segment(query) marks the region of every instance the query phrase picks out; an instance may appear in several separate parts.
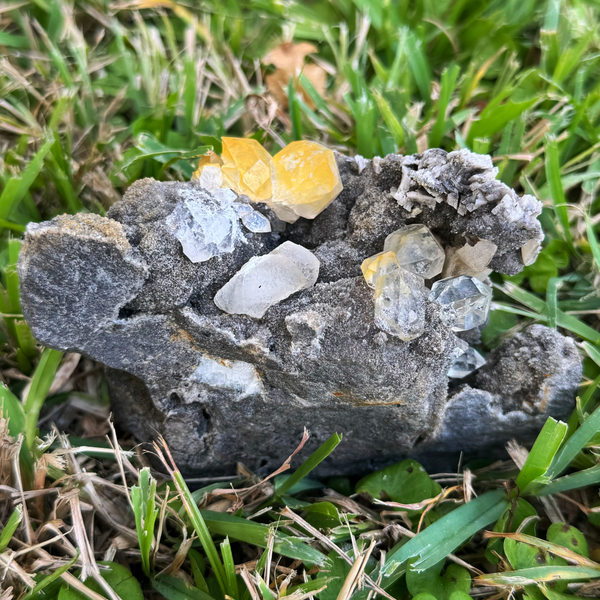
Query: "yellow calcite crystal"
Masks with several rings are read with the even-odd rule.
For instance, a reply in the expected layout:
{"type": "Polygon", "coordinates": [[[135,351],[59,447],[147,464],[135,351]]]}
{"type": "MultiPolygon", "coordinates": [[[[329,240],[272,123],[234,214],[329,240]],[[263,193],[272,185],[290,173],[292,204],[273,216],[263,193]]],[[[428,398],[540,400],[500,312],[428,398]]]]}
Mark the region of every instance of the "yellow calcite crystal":
{"type": "Polygon", "coordinates": [[[290,223],[301,217],[314,219],[343,189],[333,151],[316,142],[298,141],[291,143],[272,158],[272,172],[273,194],[271,202],[273,208],[279,218],[290,223]]]}
{"type": "Polygon", "coordinates": [[[271,197],[271,158],[268,152],[255,140],[251,139],[222,137],[223,147],[221,157],[222,161],[223,187],[228,187],[237,193],[247,195],[252,201],[261,202],[268,201],[271,197]]]}
{"type": "Polygon", "coordinates": [[[386,275],[394,270],[399,269],[400,267],[395,253],[391,251],[379,253],[364,260],[361,266],[361,269],[364,277],[369,287],[374,288],[376,287],[376,282],[379,277],[386,275]]]}

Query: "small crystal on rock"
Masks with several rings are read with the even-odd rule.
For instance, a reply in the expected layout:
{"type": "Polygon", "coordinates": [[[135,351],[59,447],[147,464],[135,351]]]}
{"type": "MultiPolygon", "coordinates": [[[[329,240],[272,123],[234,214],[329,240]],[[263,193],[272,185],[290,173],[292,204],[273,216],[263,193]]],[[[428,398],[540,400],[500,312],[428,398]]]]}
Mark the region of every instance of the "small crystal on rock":
{"type": "Polygon", "coordinates": [[[396,255],[399,265],[403,268],[426,279],[430,279],[442,272],[445,256],[444,250],[426,226],[419,224],[405,226],[394,232],[387,237],[384,244],[384,252],[393,251],[396,255]]]}
{"type": "Polygon", "coordinates": [[[410,341],[423,334],[425,328],[426,290],[423,279],[406,270],[399,268],[377,278],[375,290],[375,325],[383,331],[399,338],[404,341],[410,341]]]}
{"type": "Polygon", "coordinates": [[[318,276],[319,260],[305,248],[291,242],[287,242],[267,255],[251,258],[215,295],[214,302],[222,310],[231,314],[245,314],[260,319],[269,308],[293,294],[314,284],[318,276]]]}
{"type": "Polygon", "coordinates": [[[273,190],[272,205],[277,217],[292,224],[298,217],[313,219],[332,201],[336,198],[343,188],[333,151],[315,142],[299,141],[291,143],[272,158],[272,170],[273,190]]]}
{"type": "Polygon", "coordinates": [[[468,276],[460,276],[440,280],[433,284],[429,299],[436,301],[442,306],[441,319],[456,332],[470,330],[485,323],[489,312],[492,296],[491,288],[474,277],[468,276]]]}
{"type": "Polygon", "coordinates": [[[529,266],[534,264],[540,252],[541,248],[541,242],[537,239],[530,239],[521,249],[522,259],[525,266],[529,266]]]}
{"type": "Polygon", "coordinates": [[[475,245],[471,246],[467,244],[457,250],[456,254],[461,261],[466,265],[471,272],[463,274],[474,275],[483,271],[491,261],[497,250],[497,245],[490,241],[486,240],[479,240],[475,245]]]}
{"type": "Polygon", "coordinates": [[[463,378],[470,374],[485,364],[486,362],[482,355],[473,348],[468,346],[468,349],[455,359],[448,372],[448,376],[452,378],[463,378]]]}
{"type": "Polygon", "coordinates": [[[207,164],[202,170],[198,178],[198,180],[202,188],[209,191],[213,191],[223,187],[223,176],[221,168],[219,165],[211,164],[207,164]]]}
{"type": "Polygon", "coordinates": [[[238,242],[246,240],[240,230],[237,214],[232,207],[233,200],[237,197],[231,190],[225,189],[216,190],[212,193],[201,189],[189,189],[184,192],[180,191],[183,200],[167,218],[165,223],[181,243],[185,255],[194,263],[203,262],[217,255],[229,253],[233,251],[238,242]]]}
{"type": "Polygon", "coordinates": [[[394,270],[400,268],[396,256],[394,252],[389,251],[379,253],[364,260],[361,266],[361,269],[368,286],[372,288],[376,287],[377,278],[394,270]]]}
{"type": "Polygon", "coordinates": [[[241,220],[244,226],[250,231],[254,233],[267,233],[271,231],[271,225],[269,220],[259,212],[254,210],[249,211],[241,216],[241,220]]]}

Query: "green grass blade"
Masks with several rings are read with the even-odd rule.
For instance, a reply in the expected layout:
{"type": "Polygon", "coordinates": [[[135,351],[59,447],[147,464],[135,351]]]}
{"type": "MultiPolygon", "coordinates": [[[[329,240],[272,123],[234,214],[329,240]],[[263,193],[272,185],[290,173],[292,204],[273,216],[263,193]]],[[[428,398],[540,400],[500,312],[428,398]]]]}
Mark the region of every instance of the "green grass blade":
{"type": "Polygon", "coordinates": [[[460,71],[459,65],[452,65],[443,71],[441,81],[440,96],[437,105],[437,115],[435,123],[429,135],[429,148],[435,148],[440,147],[444,133],[446,121],[446,113],[452,92],[454,91],[460,71]]]}
{"type": "Polygon", "coordinates": [[[169,575],[159,575],[151,579],[153,588],[168,600],[214,600],[213,597],[204,591],[187,585],[183,580],[169,575]]]}
{"type": "Polygon", "coordinates": [[[565,240],[572,246],[573,242],[572,236],[570,228],[569,218],[560,170],[559,155],[556,139],[552,136],[547,136],[546,145],[546,159],[545,163],[546,175],[555,211],[562,229],[565,240]]]}
{"type": "Polygon", "coordinates": [[[549,417],[537,438],[517,478],[516,483],[522,495],[527,493],[534,484],[542,483],[558,450],[564,439],[566,434],[567,428],[566,424],[549,417]]]}
{"type": "Polygon", "coordinates": [[[561,473],[567,468],[589,441],[600,429],[600,406],[592,414],[588,416],[558,452],[552,462],[548,471],[549,477],[553,479],[561,473]]]}
{"type": "Polygon", "coordinates": [[[232,553],[230,542],[227,536],[220,546],[223,558],[228,594],[231,598],[238,598],[239,594],[235,568],[235,564],[232,553]]]}
{"type": "Polygon", "coordinates": [[[28,447],[32,450],[37,433],[37,424],[40,411],[51,387],[57,369],[64,353],[47,347],[43,352],[33,376],[30,389],[25,404],[25,437],[28,447]]]}
{"type": "Polygon", "coordinates": [[[512,571],[482,575],[476,578],[477,583],[481,585],[493,585],[522,586],[535,584],[543,582],[568,581],[582,581],[593,579],[600,578],[600,570],[589,567],[567,566],[540,566],[512,571]]]}
{"type": "Polygon", "coordinates": [[[44,595],[39,595],[43,590],[62,577],[62,575],[69,571],[78,560],[79,558],[79,551],[77,551],[76,555],[67,563],[53,571],[41,581],[35,585],[35,587],[29,591],[26,595],[21,598],[21,600],[31,600],[37,597],[44,599],[44,595]]]}
{"type": "Polygon", "coordinates": [[[315,468],[326,458],[332,453],[342,440],[342,435],[335,433],[325,442],[288,478],[280,485],[277,491],[278,495],[282,495],[310,473],[315,468]]]}
{"type": "Polygon", "coordinates": [[[540,496],[552,495],[590,486],[594,486],[600,483],[600,465],[588,468],[566,476],[557,479],[548,484],[535,492],[535,495],[540,496]]]}
{"type": "Polygon", "coordinates": [[[4,526],[0,533],[0,553],[5,551],[11,539],[22,520],[23,516],[23,508],[20,504],[15,507],[13,512],[4,526]]]}
{"type": "Polygon", "coordinates": [[[505,510],[508,504],[503,490],[497,490],[492,492],[488,492],[461,506],[432,524],[402,546],[388,555],[384,566],[381,572],[383,577],[382,584],[385,590],[404,573],[408,562],[417,559],[412,565],[414,569],[421,571],[444,559],[445,557],[482,528],[498,520],[505,510]]]}

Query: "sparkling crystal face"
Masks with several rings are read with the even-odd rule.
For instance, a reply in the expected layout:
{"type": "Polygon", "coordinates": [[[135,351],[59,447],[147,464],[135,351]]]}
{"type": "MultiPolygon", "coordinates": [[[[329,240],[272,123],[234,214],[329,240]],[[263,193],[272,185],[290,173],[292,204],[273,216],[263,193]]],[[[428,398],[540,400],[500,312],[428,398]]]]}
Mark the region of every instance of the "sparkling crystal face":
{"type": "Polygon", "coordinates": [[[405,226],[394,232],[387,237],[384,244],[384,252],[393,251],[396,255],[399,264],[402,268],[426,279],[430,279],[441,273],[444,265],[445,255],[444,250],[426,226],[419,224],[405,226]]]}
{"type": "Polygon", "coordinates": [[[236,197],[232,191],[227,189],[220,189],[212,193],[199,189],[180,192],[182,200],[166,220],[166,224],[181,243],[185,255],[194,263],[203,262],[215,256],[232,252],[238,243],[244,239],[239,224],[237,215],[232,206],[233,201],[236,197]]]}
{"type": "Polygon", "coordinates": [[[222,137],[223,146],[222,161],[223,185],[232,189],[239,194],[244,194],[254,201],[268,201],[271,197],[271,158],[268,152],[256,140],[250,139],[222,137]]]}
{"type": "Polygon", "coordinates": [[[244,226],[250,231],[254,233],[267,233],[271,231],[271,223],[266,217],[259,212],[254,210],[249,211],[241,216],[241,220],[244,226]]]}
{"type": "Polygon", "coordinates": [[[404,341],[410,341],[423,334],[425,326],[426,290],[422,278],[402,269],[397,269],[377,278],[375,290],[375,325],[383,331],[399,338],[404,341]]]}
{"type": "Polygon", "coordinates": [[[298,216],[313,219],[332,201],[336,198],[343,188],[340,178],[334,153],[320,144],[306,141],[299,141],[291,143],[272,158],[272,170],[273,192],[272,203],[279,218],[288,222],[293,222],[298,216]]]}
{"type": "Polygon", "coordinates": [[[463,378],[470,374],[485,364],[486,362],[482,355],[478,353],[474,348],[468,346],[468,349],[455,359],[448,372],[448,376],[452,378],[463,378]]]}
{"type": "Polygon", "coordinates": [[[470,330],[485,323],[489,312],[492,296],[492,289],[474,277],[466,276],[446,278],[433,284],[429,298],[442,306],[441,319],[456,332],[470,330]]]}
{"type": "Polygon", "coordinates": [[[392,271],[400,268],[395,253],[390,251],[379,253],[366,259],[361,265],[361,269],[368,286],[374,289],[376,285],[377,278],[392,271]]]}

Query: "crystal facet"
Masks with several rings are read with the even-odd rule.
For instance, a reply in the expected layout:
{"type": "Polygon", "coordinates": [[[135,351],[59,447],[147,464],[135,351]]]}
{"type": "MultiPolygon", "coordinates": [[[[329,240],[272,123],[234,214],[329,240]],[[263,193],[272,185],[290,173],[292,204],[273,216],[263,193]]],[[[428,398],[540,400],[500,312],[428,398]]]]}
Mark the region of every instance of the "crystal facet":
{"type": "Polygon", "coordinates": [[[167,217],[166,222],[169,228],[181,243],[185,255],[194,263],[203,262],[217,255],[229,253],[233,251],[237,243],[245,239],[240,228],[237,215],[231,205],[237,196],[230,190],[226,189],[217,190],[212,193],[198,188],[179,191],[183,201],[177,205],[174,211],[167,217]]]}
{"type": "Polygon", "coordinates": [[[486,362],[482,355],[473,348],[468,346],[468,349],[455,359],[448,372],[448,376],[452,378],[463,378],[470,374],[485,364],[486,362]]]}
{"type": "Polygon", "coordinates": [[[228,360],[220,358],[214,358],[205,354],[201,356],[200,361],[190,378],[211,387],[228,389],[238,392],[240,399],[250,395],[261,393],[263,386],[260,376],[254,365],[249,363],[237,360],[228,360]]]}
{"type": "Polygon", "coordinates": [[[400,268],[396,256],[394,252],[389,251],[379,253],[364,260],[361,266],[361,269],[364,277],[369,287],[374,288],[376,287],[377,278],[392,271],[400,268]]]}
{"type": "Polygon", "coordinates": [[[244,214],[240,217],[243,224],[248,230],[254,233],[267,233],[271,231],[271,223],[266,217],[259,212],[252,209],[251,211],[244,214]]]}
{"type": "Polygon", "coordinates": [[[445,255],[444,250],[426,226],[419,224],[414,224],[399,229],[388,236],[384,244],[384,252],[389,251],[395,252],[400,266],[409,271],[426,279],[430,279],[441,273],[444,265],[445,255]]]}
{"type": "Polygon", "coordinates": [[[525,266],[529,266],[534,264],[540,252],[541,248],[541,242],[537,239],[530,239],[521,249],[521,253],[523,262],[525,266]]]}
{"type": "Polygon", "coordinates": [[[375,325],[383,331],[399,338],[404,341],[410,341],[422,335],[425,329],[426,289],[422,278],[400,268],[378,277],[376,282],[375,293],[375,325]]]}
{"type": "Polygon", "coordinates": [[[294,222],[299,217],[314,219],[343,189],[333,151],[315,142],[299,141],[291,143],[272,158],[273,197],[271,201],[274,210],[280,219],[290,223],[294,222]]]}
{"type": "Polygon", "coordinates": [[[201,157],[199,161],[197,170],[193,173],[192,178],[194,180],[199,180],[203,170],[208,166],[216,166],[220,167],[223,163],[220,157],[213,151],[209,151],[201,157]]]}
{"type": "Polygon", "coordinates": [[[489,312],[492,296],[491,288],[474,277],[468,276],[460,276],[440,280],[433,284],[429,298],[442,306],[441,319],[456,332],[470,330],[485,323],[489,312]]]}
{"type": "Polygon", "coordinates": [[[270,307],[304,288],[312,286],[318,277],[319,261],[309,250],[291,242],[287,242],[267,255],[251,258],[215,295],[214,302],[222,310],[231,314],[245,314],[260,319],[270,307]]]}
{"type": "Polygon", "coordinates": [[[486,240],[479,240],[475,245],[471,246],[467,244],[457,250],[456,254],[459,258],[468,268],[472,272],[464,274],[474,275],[483,271],[488,265],[494,256],[497,250],[497,245],[490,241],[486,240]]]}
{"type": "Polygon", "coordinates": [[[222,169],[223,177],[223,184],[240,194],[244,194],[254,201],[268,201],[271,197],[271,158],[269,154],[256,140],[250,139],[222,137],[223,151],[221,156],[223,163],[222,169]]]}

